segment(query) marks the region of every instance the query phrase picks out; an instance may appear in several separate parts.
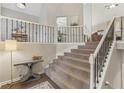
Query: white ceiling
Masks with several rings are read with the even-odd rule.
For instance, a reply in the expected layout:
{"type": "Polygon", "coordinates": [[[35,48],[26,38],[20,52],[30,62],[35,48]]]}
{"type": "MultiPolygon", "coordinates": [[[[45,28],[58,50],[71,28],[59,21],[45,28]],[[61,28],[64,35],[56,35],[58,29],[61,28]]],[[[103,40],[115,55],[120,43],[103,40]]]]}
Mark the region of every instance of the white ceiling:
{"type": "Polygon", "coordinates": [[[41,12],[40,9],[41,11],[41,5],[43,4],[39,3],[26,3],[27,7],[25,9],[21,9],[17,7],[15,3],[2,3],[2,7],[6,8],[20,12],[21,12],[32,15],[37,16],[39,17],[41,12]]]}

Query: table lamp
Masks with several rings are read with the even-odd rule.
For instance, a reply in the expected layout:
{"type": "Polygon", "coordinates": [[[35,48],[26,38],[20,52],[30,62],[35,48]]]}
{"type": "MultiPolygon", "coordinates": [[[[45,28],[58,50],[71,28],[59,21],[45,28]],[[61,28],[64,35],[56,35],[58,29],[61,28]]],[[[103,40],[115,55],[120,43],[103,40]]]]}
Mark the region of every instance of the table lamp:
{"type": "MultiPolygon", "coordinates": [[[[15,40],[6,40],[5,43],[5,49],[6,51],[10,51],[11,59],[11,83],[13,82],[13,65],[12,52],[16,50],[17,48],[17,41],[15,40]]],[[[10,83],[10,86],[8,87],[11,87],[11,85],[10,83]]]]}

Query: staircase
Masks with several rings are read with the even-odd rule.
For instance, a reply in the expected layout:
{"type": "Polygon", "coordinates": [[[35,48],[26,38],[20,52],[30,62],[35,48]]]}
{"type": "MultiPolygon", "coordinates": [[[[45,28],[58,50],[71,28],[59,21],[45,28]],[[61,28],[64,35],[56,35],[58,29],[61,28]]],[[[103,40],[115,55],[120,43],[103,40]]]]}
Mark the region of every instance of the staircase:
{"type": "Polygon", "coordinates": [[[104,83],[104,78],[106,74],[106,70],[110,61],[110,56],[112,52],[110,52],[114,49],[110,47],[113,45],[113,41],[115,41],[114,30],[114,26],[115,18],[113,18],[110,22],[103,35],[100,40],[96,41],[94,41],[94,37],[96,38],[96,36],[93,37],[91,35],[92,42],[87,42],[86,41],[85,46],[78,46],[78,48],[76,49],[71,49],[71,52],[64,53],[64,56],[58,56],[58,58],[53,60],[54,61],[45,71],[49,78],[51,78],[60,88],[65,89],[87,89],[89,88],[94,89],[101,88],[103,83],[104,83]]]}
{"type": "Polygon", "coordinates": [[[60,88],[69,89],[83,89],[90,88],[90,68],[89,57],[91,53],[93,53],[96,48],[98,44],[98,42],[88,42],[84,45],[86,46],[78,46],[78,49],[71,49],[71,52],[66,52],[65,51],[64,56],[58,56],[58,58],[52,61],[55,61],[51,64],[50,64],[49,68],[46,69],[46,73],[60,88]]]}

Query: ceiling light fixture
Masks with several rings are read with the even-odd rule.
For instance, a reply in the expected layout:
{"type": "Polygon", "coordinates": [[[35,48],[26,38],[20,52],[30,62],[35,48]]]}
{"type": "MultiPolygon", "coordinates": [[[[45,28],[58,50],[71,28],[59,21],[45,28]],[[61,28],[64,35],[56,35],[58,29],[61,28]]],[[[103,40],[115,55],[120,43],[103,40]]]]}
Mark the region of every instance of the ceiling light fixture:
{"type": "Polygon", "coordinates": [[[105,5],[105,8],[110,9],[114,8],[120,4],[108,4],[110,5],[105,5]]]}
{"type": "Polygon", "coordinates": [[[16,3],[16,5],[17,7],[22,9],[26,8],[26,3],[16,3]]]}

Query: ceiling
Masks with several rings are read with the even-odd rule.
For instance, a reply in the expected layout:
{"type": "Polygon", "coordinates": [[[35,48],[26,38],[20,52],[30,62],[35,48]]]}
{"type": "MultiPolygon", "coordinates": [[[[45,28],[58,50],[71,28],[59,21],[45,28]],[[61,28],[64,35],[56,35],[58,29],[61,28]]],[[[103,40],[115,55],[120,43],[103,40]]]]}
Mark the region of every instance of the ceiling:
{"type": "Polygon", "coordinates": [[[40,3],[26,3],[27,7],[25,9],[21,9],[17,7],[15,3],[2,3],[2,5],[1,3],[2,7],[6,8],[20,12],[21,12],[32,15],[37,16],[39,17],[41,12],[41,8],[42,4],[40,3]]]}

